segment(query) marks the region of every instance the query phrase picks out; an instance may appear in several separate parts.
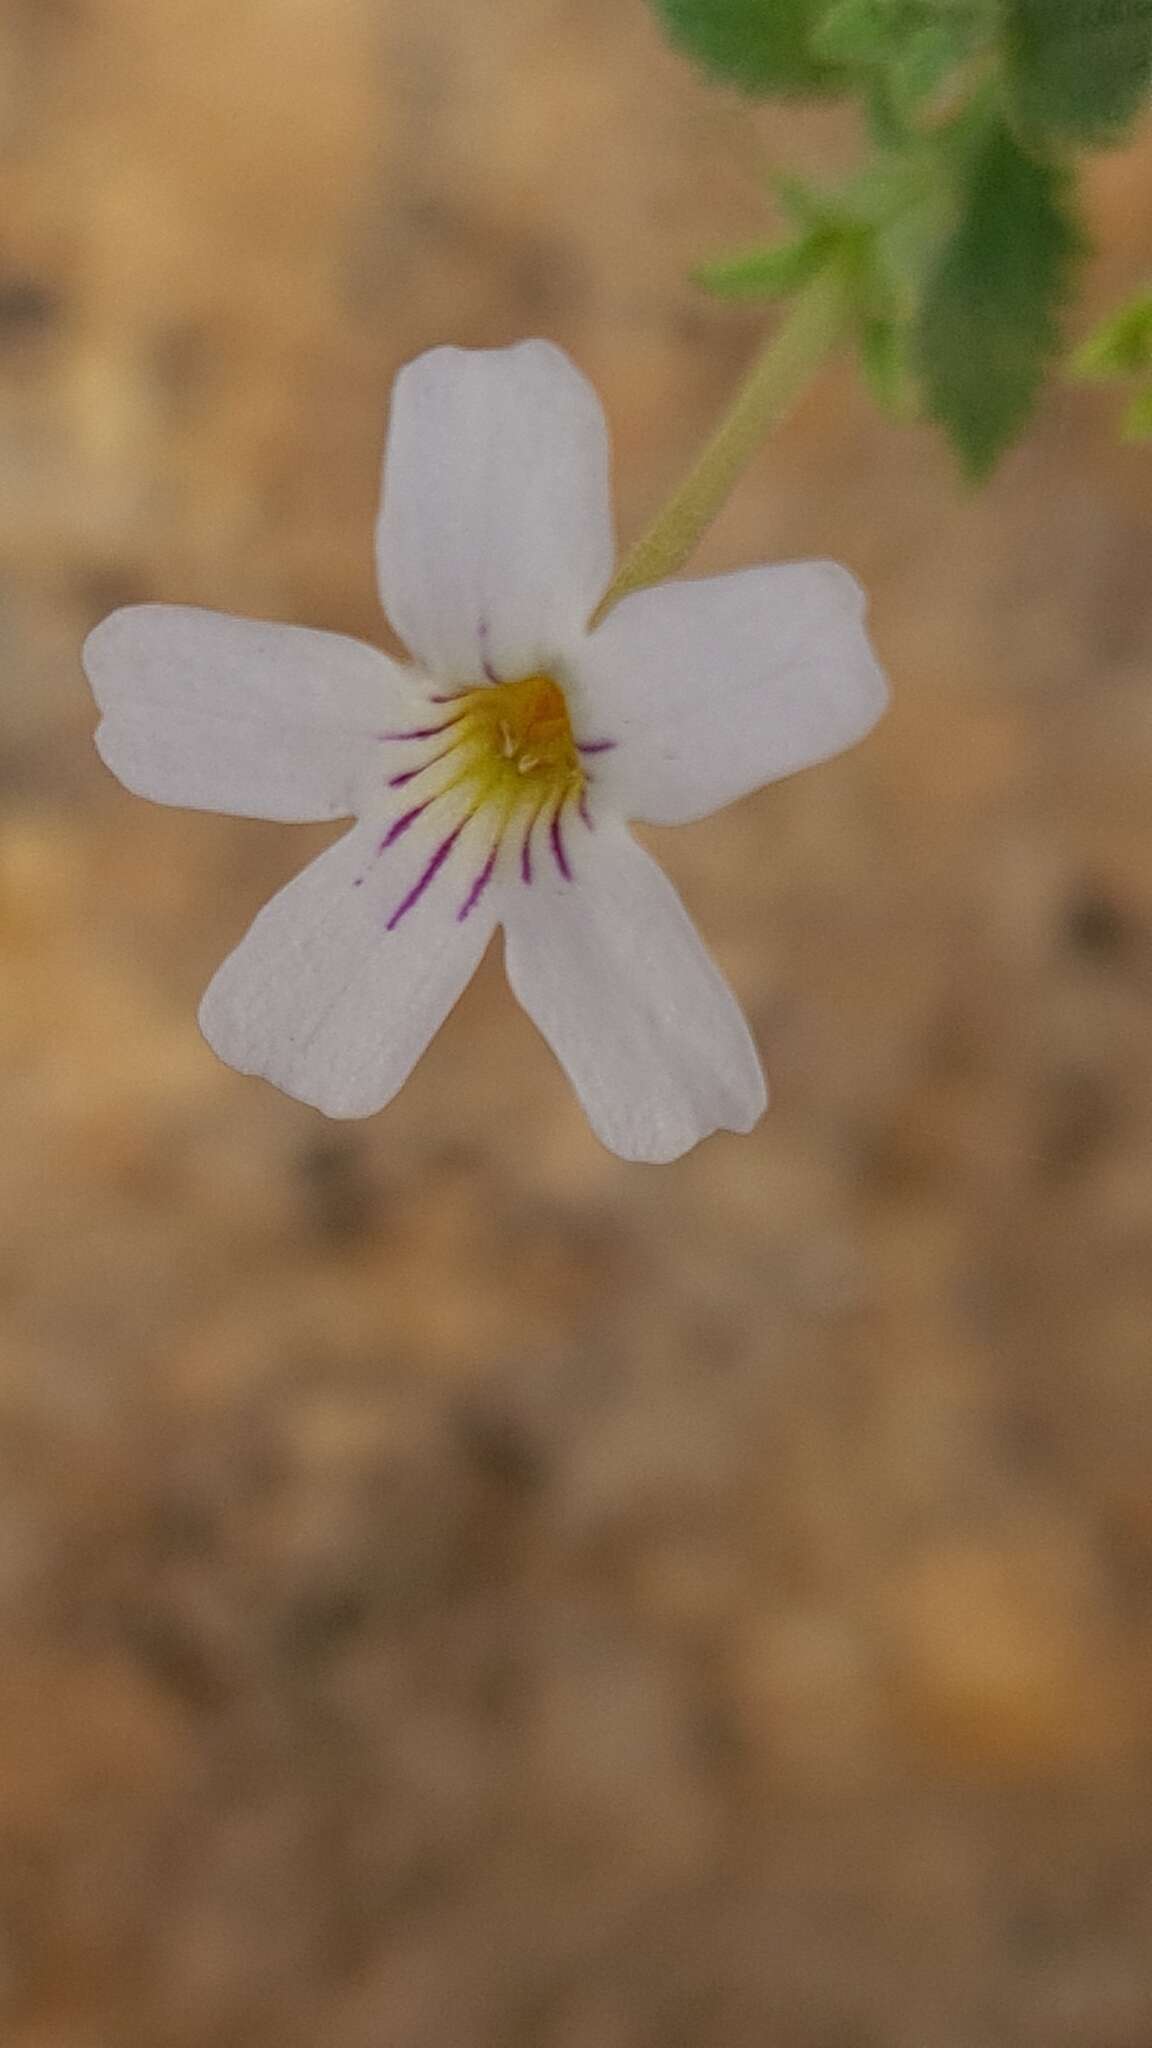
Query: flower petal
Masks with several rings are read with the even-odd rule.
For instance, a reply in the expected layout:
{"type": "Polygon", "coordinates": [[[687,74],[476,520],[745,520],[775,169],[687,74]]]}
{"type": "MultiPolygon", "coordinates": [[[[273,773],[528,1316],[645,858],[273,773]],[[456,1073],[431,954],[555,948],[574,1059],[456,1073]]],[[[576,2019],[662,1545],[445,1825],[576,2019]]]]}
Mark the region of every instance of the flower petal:
{"type": "Polygon", "coordinates": [[[719,1127],[746,1132],[757,1122],[767,1102],[764,1080],[750,1033],[730,989],[705,949],[672,885],[623,826],[602,823],[581,849],[578,881],[568,884],[544,867],[530,887],[504,891],[507,974],[514,993],[552,1047],[579,1094],[593,1128],[604,1144],[626,1159],[653,1162],[673,1160],[719,1127]]]}
{"type": "Polygon", "coordinates": [[[570,660],[589,718],[618,744],[596,764],[600,796],[635,818],[655,823],[688,823],[771,781],[828,758],[862,738],[885,708],[887,688],[863,627],[864,596],[854,578],[834,563],[816,561],[760,568],[702,580],[665,583],[624,598],[570,660]]]}
{"type": "Polygon", "coordinates": [[[103,716],[95,741],[105,762],[128,789],[159,802],[268,819],[310,821],[349,815],[365,762],[365,744],[422,701],[407,671],[376,650],[343,636],[183,607],[148,605],[116,611],[89,635],[83,661],[103,716]]]}
{"type": "Polygon", "coordinates": [[[500,351],[432,350],[400,370],[394,390],[378,536],[378,561],[382,600],[397,632],[420,659],[442,678],[474,683],[490,668],[503,680],[531,674],[583,628],[613,573],[608,440],[600,403],[590,384],[557,347],[534,340],[500,351]]]}
{"type": "Polygon", "coordinates": [[[495,924],[492,909],[482,902],[465,921],[457,916],[461,887],[415,889],[410,838],[403,841],[408,867],[390,860],[376,830],[366,824],[354,828],[272,899],[210,983],[200,1009],[201,1030],[220,1057],[243,1072],[264,1076],[291,1095],[335,1117],[367,1116],[385,1105],[396,1093],[474,973],[495,924]]]}

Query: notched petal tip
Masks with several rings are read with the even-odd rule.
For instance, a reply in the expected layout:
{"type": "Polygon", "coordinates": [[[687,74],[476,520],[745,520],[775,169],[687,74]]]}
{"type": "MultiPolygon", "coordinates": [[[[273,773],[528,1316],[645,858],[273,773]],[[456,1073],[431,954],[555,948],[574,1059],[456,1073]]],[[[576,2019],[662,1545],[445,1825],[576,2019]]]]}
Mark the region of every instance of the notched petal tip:
{"type": "Polygon", "coordinates": [[[397,375],[390,414],[377,536],[378,581],[384,608],[399,636],[432,675],[463,682],[477,679],[489,663],[502,675],[528,674],[550,652],[576,638],[609,582],[614,561],[607,429],[599,399],[588,379],[555,343],[532,340],[497,349],[433,348],[404,365],[397,375]]]}
{"type": "Polygon", "coordinates": [[[439,344],[407,360],[397,372],[393,392],[393,403],[399,388],[423,374],[467,375],[471,366],[479,364],[519,364],[526,368],[533,364],[548,365],[548,374],[559,373],[566,377],[574,377],[599,399],[590,381],[560,345],[546,338],[530,337],[510,344],[482,347],[468,347],[455,344],[439,344]]]}
{"type": "Polygon", "coordinates": [[[109,614],[89,631],[80,650],[81,663],[99,706],[104,709],[104,693],[106,685],[115,683],[117,671],[130,648],[135,631],[142,614],[158,612],[166,608],[157,605],[122,606],[109,614]]]}
{"type": "Polygon", "coordinates": [[[866,626],[871,607],[868,591],[852,571],[834,560],[818,559],[808,565],[823,577],[830,600],[834,596],[846,617],[859,624],[862,650],[854,672],[860,721],[855,739],[862,739],[873,727],[888,707],[891,699],[890,683],[871,643],[866,626]]]}
{"type": "Polygon", "coordinates": [[[747,1108],[690,1135],[671,1138],[638,1138],[631,1142],[616,1135],[608,1137],[592,1123],[594,1134],[605,1148],[629,1164],[661,1166],[673,1164],[689,1156],[703,1144],[716,1137],[743,1137],[752,1133],[762,1120],[770,1104],[769,1089],[761,1071],[759,1091],[750,1090],[747,1108]]]}
{"type": "Polygon", "coordinates": [[[237,1031],[236,1020],[216,1011],[211,983],[201,1002],[197,1017],[199,1030],[210,1051],[225,1066],[244,1079],[257,1080],[333,1121],[356,1121],[378,1113],[393,1098],[377,1088],[354,1090],[335,1068],[325,1076],[315,1076],[305,1083],[295,1071],[293,1061],[267,1057],[255,1059],[242,1046],[243,1032],[237,1031]]]}
{"type": "Polygon", "coordinates": [[[586,850],[577,885],[569,889],[556,882],[512,899],[505,914],[505,964],[511,990],[543,1034],[570,1079],[596,1136],[614,1154],[633,1163],[667,1164],[719,1129],[745,1133],[757,1123],[767,1103],[766,1085],[751,1033],[728,984],[702,943],[668,878],[622,827],[609,825],[586,850]]]}
{"type": "Polygon", "coordinates": [[[252,1051],[253,1019],[225,991],[222,971],[210,983],[201,1000],[197,1015],[198,1028],[208,1047],[221,1063],[245,1078],[258,1080],[334,1121],[353,1121],[373,1115],[386,1106],[396,1091],[341,1070],[338,1060],[325,1070],[303,1073],[297,1046],[287,1037],[279,1048],[252,1051]]]}
{"type": "Polygon", "coordinates": [[[495,917],[479,912],[464,924],[428,909],[389,928],[388,909],[395,899],[381,883],[387,864],[374,865],[379,828],[362,822],[338,840],[271,899],[218,970],[199,1004],[199,1027],[212,1048],[227,1065],[265,1081],[338,1121],[374,1114],[392,1100],[468,983],[490,939],[495,917]]]}
{"type": "Polygon", "coordinates": [[[93,744],[101,761],[127,793],[152,801],[164,801],[154,795],[155,779],[149,772],[147,756],[141,753],[139,734],[127,729],[109,712],[100,719],[93,736],[93,744]]]}

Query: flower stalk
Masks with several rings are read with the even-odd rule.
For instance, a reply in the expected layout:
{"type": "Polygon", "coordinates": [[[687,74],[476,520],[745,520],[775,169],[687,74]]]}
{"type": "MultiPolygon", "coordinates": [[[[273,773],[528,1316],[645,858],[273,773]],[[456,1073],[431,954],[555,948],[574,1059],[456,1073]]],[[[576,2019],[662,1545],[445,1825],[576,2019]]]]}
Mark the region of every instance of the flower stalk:
{"type": "Polygon", "coordinates": [[[789,314],[765,346],[691,471],[627,554],[591,621],[597,625],[620,600],[635,590],[671,578],[685,565],[708,527],[723,508],[736,483],[776,426],[788,415],[815,373],[843,338],[847,324],[846,296],[842,279],[831,266],[797,297],[789,314]]]}

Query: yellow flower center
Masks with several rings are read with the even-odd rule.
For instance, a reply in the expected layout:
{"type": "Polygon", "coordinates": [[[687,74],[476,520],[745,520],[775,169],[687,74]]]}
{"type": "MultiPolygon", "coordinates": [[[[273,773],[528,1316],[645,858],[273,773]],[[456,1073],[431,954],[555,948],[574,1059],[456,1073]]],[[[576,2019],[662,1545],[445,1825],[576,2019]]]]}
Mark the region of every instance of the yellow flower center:
{"type": "Polygon", "coordinates": [[[478,687],[455,700],[453,732],[458,756],[459,781],[470,784],[478,804],[494,804],[508,813],[526,803],[535,808],[550,800],[560,805],[581,795],[585,780],[563,692],[552,676],[537,674],[516,681],[478,687]]]}
{"type": "Polygon", "coordinates": [[[589,777],[583,758],[609,752],[617,743],[610,738],[575,739],[564,691],[553,677],[542,672],[509,682],[494,680],[474,688],[433,697],[437,718],[413,730],[380,734],[390,744],[422,743],[433,750],[388,777],[391,789],[403,789],[411,801],[393,820],[376,849],[382,856],[420,822],[440,821],[442,833],[415,882],[387,922],[391,931],[439,875],[470,822],[481,816],[492,821],[489,847],[456,916],[466,919],[487,888],[506,837],[511,833],[515,864],[522,884],[532,883],[540,850],[566,882],[572,880],[567,833],[574,821],[591,831],[593,823],[586,796],[589,777]]]}

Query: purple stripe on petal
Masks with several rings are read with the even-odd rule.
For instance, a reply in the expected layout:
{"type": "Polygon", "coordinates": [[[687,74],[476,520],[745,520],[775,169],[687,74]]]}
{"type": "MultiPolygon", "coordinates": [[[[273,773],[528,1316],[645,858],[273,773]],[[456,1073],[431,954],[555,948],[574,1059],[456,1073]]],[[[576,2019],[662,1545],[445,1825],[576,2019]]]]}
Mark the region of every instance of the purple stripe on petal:
{"type": "Polygon", "coordinates": [[[378,740],[389,742],[424,740],[436,737],[462,720],[467,714],[458,713],[431,726],[403,731],[386,732],[376,735],[378,740]]]}
{"type": "Polygon", "coordinates": [[[614,740],[608,739],[582,743],[578,743],[578,752],[585,755],[591,755],[600,754],[614,749],[618,743],[614,740]]]}
{"type": "Polygon", "coordinates": [[[392,931],[423,894],[446,861],[464,828],[466,820],[462,820],[451,833],[440,843],[413,887],[387,921],[386,930],[392,931]]]}
{"type": "Polygon", "coordinates": [[[379,843],[378,850],[381,854],[406,832],[420,815],[426,810],[432,799],[428,799],[413,807],[393,822],[383,839],[379,843]]]}
{"type": "Polygon", "coordinates": [[[400,787],[419,777],[432,767],[450,758],[460,743],[456,742],[430,756],[418,766],[389,777],[389,787],[400,787]]]}
{"type": "Polygon", "coordinates": [[[533,878],[533,853],[532,849],[533,835],[545,808],[545,804],[539,801],[529,817],[522,842],[520,867],[522,881],[531,885],[533,878]]]}
{"type": "Polygon", "coordinates": [[[557,808],[553,814],[550,826],[550,841],[553,855],[560,873],[565,880],[571,881],[572,876],[561,831],[561,809],[557,808]]]}
{"type": "Polygon", "coordinates": [[[493,873],[499,848],[499,838],[493,845],[485,863],[476,878],[467,898],[457,914],[457,921],[463,923],[483,894],[493,873]]]}
{"type": "Polygon", "coordinates": [[[490,620],[482,614],[477,621],[477,637],[481,652],[481,663],[484,674],[491,683],[498,684],[503,680],[496,672],[491,661],[489,652],[490,640],[490,620]]]}

